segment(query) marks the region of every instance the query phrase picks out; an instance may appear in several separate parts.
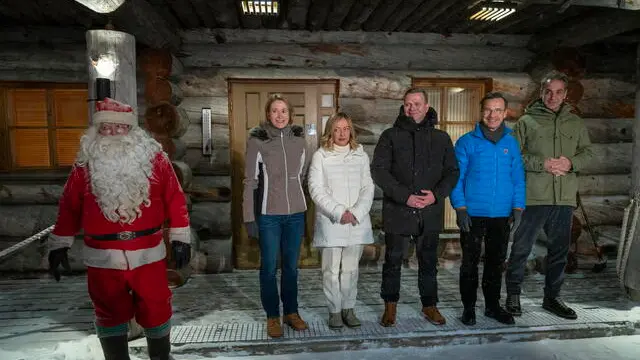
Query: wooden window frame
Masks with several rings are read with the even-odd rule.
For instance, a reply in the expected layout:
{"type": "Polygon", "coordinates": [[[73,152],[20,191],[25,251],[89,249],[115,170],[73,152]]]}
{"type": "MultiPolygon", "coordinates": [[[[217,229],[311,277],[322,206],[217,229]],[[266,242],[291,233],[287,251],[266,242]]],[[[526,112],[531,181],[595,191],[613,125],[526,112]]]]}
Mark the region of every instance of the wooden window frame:
{"type": "Polygon", "coordinates": [[[74,126],[70,127],[60,126],[56,126],[55,121],[54,107],[53,90],[88,90],[87,83],[63,83],[41,82],[12,82],[0,82],[0,174],[7,175],[12,175],[7,173],[27,175],[32,174],[36,172],[43,175],[51,175],[55,178],[59,178],[59,174],[63,173],[67,174],[71,166],[65,165],[60,167],[57,163],[56,137],[55,132],[57,128],[79,128],[74,126]],[[16,167],[11,130],[18,127],[13,127],[11,124],[12,120],[10,116],[11,105],[8,100],[8,92],[12,90],[20,90],[23,89],[42,89],[46,91],[47,111],[47,127],[49,135],[49,152],[51,163],[50,167],[16,167]]]}

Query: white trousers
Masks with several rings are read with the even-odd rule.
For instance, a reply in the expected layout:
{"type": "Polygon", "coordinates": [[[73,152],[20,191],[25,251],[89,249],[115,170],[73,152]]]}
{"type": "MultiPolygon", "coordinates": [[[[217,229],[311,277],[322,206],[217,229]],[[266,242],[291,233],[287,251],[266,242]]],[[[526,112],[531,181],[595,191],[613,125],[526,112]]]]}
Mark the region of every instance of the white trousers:
{"type": "Polygon", "coordinates": [[[359,263],[364,247],[363,245],[355,245],[346,247],[330,247],[322,249],[322,262],[323,290],[326,297],[330,314],[339,312],[343,309],[350,309],[354,308],[356,301],[359,263]]]}

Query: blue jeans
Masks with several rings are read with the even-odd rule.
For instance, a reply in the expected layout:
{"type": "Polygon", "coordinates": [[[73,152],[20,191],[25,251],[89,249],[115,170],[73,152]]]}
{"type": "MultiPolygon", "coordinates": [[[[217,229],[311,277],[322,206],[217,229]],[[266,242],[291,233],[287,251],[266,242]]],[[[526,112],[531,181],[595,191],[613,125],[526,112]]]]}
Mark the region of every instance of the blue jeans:
{"type": "Polygon", "coordinates": [[[298,260],[304,229],[305,220],[304,211],[289,215],[261,215],[258,220],[259,230],[259,238],[261,257],[260,282],[260,289],[262,305],[268,317],[280,317],[280,303],[276,276],[278,255],[281,254],[281,281],[280,297],[282,301],[284,315],[298,313],[297,293],[298,267],[298,260]]]}
{"type": "Polygon", "coordinates": [[[565,206],[541,205],[537,206],[528,206],[523,213],[521,223],[515,233],[505,277],[506,288],[509,295],[519,295],[524,276],[526,262],[541,229],[544,229],[548,239],[547,251],[544,296],[550,298],[556,298],[559,294],[565,275],[564,270],[567,263],[567,257],[570,245],[573,207],[565,206]]]}

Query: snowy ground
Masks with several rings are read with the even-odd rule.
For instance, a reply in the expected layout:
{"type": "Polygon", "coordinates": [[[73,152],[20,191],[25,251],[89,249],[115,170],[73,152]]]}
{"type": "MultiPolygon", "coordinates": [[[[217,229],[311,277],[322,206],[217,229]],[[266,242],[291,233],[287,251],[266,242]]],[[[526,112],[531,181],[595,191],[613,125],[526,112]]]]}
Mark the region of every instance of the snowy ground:
{"type": "MultiPolygon", "coordinates": [[[[388,360],[445,358],[459,360],[514,360],[518,359],[535,360],[603,360],[637,360],[640,346],[640,335],[570,340],[545,340],[534,342],[496,343],[480,345],[462,345],[431,348],[383,348],[354,351],[261,356],[244,356],[240,354],[221,355],[214,358],[218,360],[355,360],[388,360]]],[[[96,336],[90,336],[78,341],[60,343],[53,349],[41,349],[24,352],[8,352],[0,349],[0,359],[5,360],[104,360],[96,336]]],[[[176,355],[175,360],[195,360],[214,359],[191,355],[176,355]]],[[[147,359],[131,355],[131,360],[142,360],[147,359]]]]}

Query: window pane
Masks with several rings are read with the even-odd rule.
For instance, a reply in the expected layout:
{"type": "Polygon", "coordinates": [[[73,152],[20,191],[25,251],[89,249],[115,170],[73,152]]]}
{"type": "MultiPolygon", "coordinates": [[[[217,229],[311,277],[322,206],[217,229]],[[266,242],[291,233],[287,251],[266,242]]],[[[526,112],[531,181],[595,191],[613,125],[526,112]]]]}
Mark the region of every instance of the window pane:
{"type": "Polygon", "coordinates": [[[462,136],[468,132],[472,130],[475,124],[455,124],[450,123],[446,124],[446,129],[442,129],[444,130],[449,134],[454,144],[455,144],[458,139],[462,136]]]}
{"type": "Polygon", "coordinates": [[[479,120],[480,116],[479,102],[480,100],[480,92],[478,88],[451,87],[446,89],[447,91],[447,122],[473,122],[479,120]]]}
{"type": "Polygon", "coordinates": [[[50,167],[51,165],[50,161],[48,131],[47,129],[16,129],[11,132],[14,146],[14,152],[16,167],[50,167]]]}
{"type": "Polygon", "coordinates": [[[88,123],[88,114],[87,91],[80,89],[71,89],[65,90],[61,89],[57,89],[53,91],[54,106],[55,122],[56,126],[74,126],[85,127],[88,123]]]}
{"type": "Polygon", "coordinates": [[[58,166],[70,166],[74,164],[79,147],[79,142],[84,130],[82,129],[58,129],[56,132],[56,144],[57,160],[58,166]]]}
{"type": "Polygon", "coordinates": [[[11,92],[12,98],[13,120],[10,124],[13,126],[32,126],[43,127],[48,126],[47,119],[47,114],[46,89],[18,89],[11,92]]]}
{"type": "Polygon", "coordinates": [[[441,88],[426,88],[425,90],[427,94],[428,100],[429,105],[434,108],[438,115],[438,119],[440,120],[441,114],[442,116],[441,109],[442,109],[441,88]]]}

